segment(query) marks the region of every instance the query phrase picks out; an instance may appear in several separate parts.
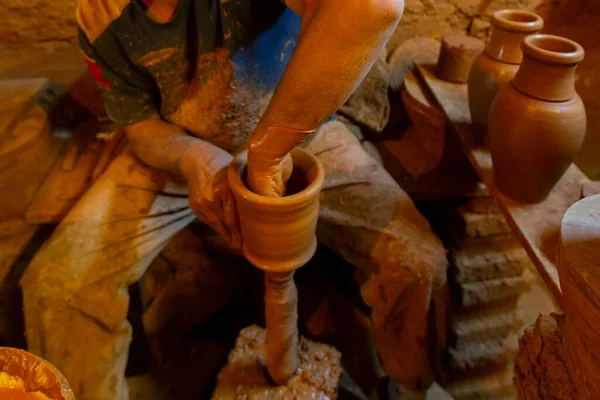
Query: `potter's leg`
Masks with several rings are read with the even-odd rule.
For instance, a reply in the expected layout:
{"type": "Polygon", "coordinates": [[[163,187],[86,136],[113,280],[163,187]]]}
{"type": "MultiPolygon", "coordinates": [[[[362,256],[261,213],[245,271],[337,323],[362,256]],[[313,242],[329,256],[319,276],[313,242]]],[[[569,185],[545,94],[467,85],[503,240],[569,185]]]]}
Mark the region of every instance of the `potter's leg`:
{"type": "Polygon", "coordinates": [[[340,122],[332,122],[325,125],[317,137],[306,148],[318,157],[324,165],[326,176],[322,193],[318,232],[319,240],[364,272],[366,279],[361,291],[364,300],[372,309],[372,335],[387,373],[397,382],[406,387],[415,388],[427,387],[432,379],[429,348],[430,330],[428,325],[432,297],[437,297],[445,288],[447,263],[444,248],[432,232],[426,219],[419,213],[410,199],[383,168],[365,152],[356,138],[340,122]]]}
{"type": "Polygon", "coordinates": [[[143,315],[143,321],[146,334],[151,335],[156,334],[168,328],[173,331],[185,332],[194,325],[201,322],[236,298],[244,297],[251,288],[255,272],[251,266],[245,262],[242,255],[219,251],[219,244],[227,245],[220,235],[203,223],[197,221],[190,226],[177,233],[154,261],[140,282],[142,287],[142,299],[147,306],[143,315]]]}
{"type": "Polygon", "coordinates": [[[26,332],[29,350],[47,359],[62,371],[71,385],[78,400],[127,400],[127,387],[124,375],[132,329],[126,319],[129,302],[128,287],[140,278],[150,263],[174,234],[191,222],[195,217],[188,207],[186,188],[172,182],[167,174],[147,168],[126,150],[111,164],[106,172],[90,189],[58,227],[49,240],[32,261],[21,281],[23,291],[26,332]]]}

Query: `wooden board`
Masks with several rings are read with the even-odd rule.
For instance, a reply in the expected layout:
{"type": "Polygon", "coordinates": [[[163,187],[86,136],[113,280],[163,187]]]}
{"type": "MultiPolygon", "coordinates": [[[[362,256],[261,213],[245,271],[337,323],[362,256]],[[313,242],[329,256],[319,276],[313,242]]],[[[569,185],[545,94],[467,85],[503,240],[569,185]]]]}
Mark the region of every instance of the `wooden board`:
{"type": "Polygon", "coordinates": [[[38,97],[48,82],[46,79],[19,79],[17,80],[0,80],[0,143],[6,140],[5,136],[14,129],[14,128],[36,102],[38,97]]]}
{"type": "Polygon", "coordinates": [[[61,221],[84,194],[94,181],[102,173],[118,151],[124,137],[120,130],[107,141],[101,142],[96,138],[97,128],[93,123],[83,124],[78,127],[73,137],[66,146],[59,160],[54,165],[33,199],[25,214],[26,223],[37,224],[56,223],[61,221]]]}
{"type": "Polygon", "coordinates": [[[23,217],[27,208],[44,179],[60,154],[63,141],[52,136],[52,128],[46,112],[40,105],[35,104],[30,107],[9,132],[5,134],[4,139],[0,144],[0,193],[7,195],[0,196],[0,221],[23,217]]]}
{"type": "Polygon", "coordinates": [[[560,283],[556,266],[556,254],[561,221],[567,209],[580,198],[582,185],[590,180],[573,163],[547,199],[538,204],[525,204],[517,202],[497,191],[494,186],[492,160],[489,151],[485,148],[476,144],[472,132],[467,90],[467,85],[454,84],[440,80],[432,72],[420,66],[417,68],[420,76],[446,114],[451,124],[452,129],[458,138],[465,153],[479,176],[498,202],[514,233],[526,250],[547,285],[560,304],[561,297],[560,283]]]}

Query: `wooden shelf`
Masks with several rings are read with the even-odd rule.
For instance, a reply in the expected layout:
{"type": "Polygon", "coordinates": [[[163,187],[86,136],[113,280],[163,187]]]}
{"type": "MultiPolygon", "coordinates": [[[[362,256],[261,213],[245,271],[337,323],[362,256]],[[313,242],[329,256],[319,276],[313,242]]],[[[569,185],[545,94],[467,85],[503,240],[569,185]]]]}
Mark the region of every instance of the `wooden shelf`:
{"type": "Polygon", "coordinates": [[[561,221],[568,208],[580,199],[582,184],[589,182],[588,177],[573,164],[555,187],[549,197],[542,202],[534,204],[519,203],[504,195],[495,189],[493,179],[493,168],[491,156],[487,149],[476,144],[473,135],[468,102],[467,85],[454,84],[440,80],[431,71],[421,66],[417,66],[420,77],[448,118],[452,129],[459,140],[464,151],[475,170],[490,192],[494,196],[507,219],[514,233],[526,250],[544,281],[559,303],[561,302],[561,289],[556,264],[556,253],[561,221]]]}

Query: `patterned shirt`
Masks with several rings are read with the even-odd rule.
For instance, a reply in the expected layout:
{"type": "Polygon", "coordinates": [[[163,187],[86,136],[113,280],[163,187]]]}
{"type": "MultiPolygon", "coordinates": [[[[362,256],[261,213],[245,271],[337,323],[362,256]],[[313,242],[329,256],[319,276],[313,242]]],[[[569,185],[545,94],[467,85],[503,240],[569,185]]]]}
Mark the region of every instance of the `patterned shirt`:
{"type": "Polygon", "coordinates": [[[100,85],[107,114],[117,123],[128,125],[145,120],[154,113],[199,137],[229,151],[238,151],[253,131],[281,78],[294,49],[302,20],[278,0],[182,0],[170,22],[160,24],[148,16],[140,0],[79,0],[77,15],[80,45],[87,58],[88,66],[100,85]]]}

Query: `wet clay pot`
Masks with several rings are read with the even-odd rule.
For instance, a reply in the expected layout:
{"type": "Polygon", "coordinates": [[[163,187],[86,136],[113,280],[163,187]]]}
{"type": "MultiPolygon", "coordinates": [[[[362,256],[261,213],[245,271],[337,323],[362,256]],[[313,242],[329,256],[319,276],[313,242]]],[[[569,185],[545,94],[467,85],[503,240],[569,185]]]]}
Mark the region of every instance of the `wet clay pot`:
{"type": "Polygon", "coordinates": [[[510,81],[515,75],[522,60],[521,42],[526,36],[538,32],[543,26],[543,19],[535,13],[519,10],[501,10],[494,13],[492,17],[493,32],[489,42],[484,51],[479,54],[473,63],[468,77],[468,95],[472,121],[477,141],[483,143],[486,132],[489,112],[492,102],[500,87],[510,81]]]}
{"type": "Polygon", "coordinates": [[[276,198],[258,195],[249,190],[245,183],[246,167],[245,156],[239,156],[231,163],[228,173],[229,182],[236,199],[242,234],[244,255],[253,265],[266,271],[277,272],[292,271],[307,263],[315,253],[317,243],[315,233],[319,210],[319,197],[324,179],[324,168],[316,157],[302,149],[296,147],[291,153],[294,165],[293,173],[286,187],[287,196],[276,198]]]}
{"type": "Polygon", "coordinates": [[[5,347],[0,347],[0,399],[11,399],[36,400],[40,399],[63,400],[75,400],[74,395],[67,381],[60,371],[48,362],[26,351],[18,349],[5,347]]]}
{"type": "Polygon", "coordinates": [[[538,202],[544,200],[572,162],[582,145],[586,129],[586,115],[583,102],[575,90],[575,68],[584,59],[584,50],[580,45],[568,39],[551,35],[530,35],[522,42],[524,57],[521,67],[512,81],[502,87],[493,102],[489,115],[488,140],[493,162],[495,183],[501,192],[521,202],[538,202]]]}

